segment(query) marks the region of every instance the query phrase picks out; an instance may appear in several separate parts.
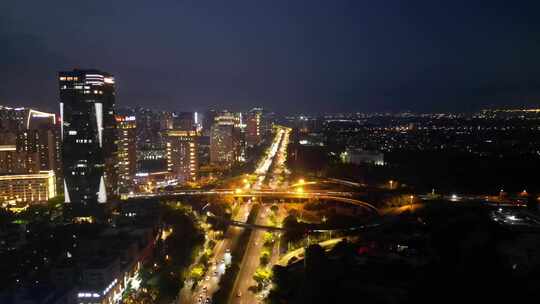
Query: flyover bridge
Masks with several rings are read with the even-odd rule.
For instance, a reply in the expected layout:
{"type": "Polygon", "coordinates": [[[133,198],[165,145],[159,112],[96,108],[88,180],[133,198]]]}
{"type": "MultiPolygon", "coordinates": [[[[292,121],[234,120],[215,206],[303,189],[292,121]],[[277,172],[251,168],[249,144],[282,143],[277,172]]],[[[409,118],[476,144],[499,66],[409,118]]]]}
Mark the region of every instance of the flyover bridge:
{"type": "MultiPolygon", "coordinates": [[[[281,227],[265,225],[252,224],[245,222],[233,220],[228,219],[216,216],[208,216],[211,218],[233,226],[241,227],[249,229],[259,229],[271,231],[298,231],[294,229],[288,229],[281,227]]],[[[313,227],[305,229],[305,232],[334,232],[361,231],[367,229],[376,227],[380,225],[379,221],[371,222],[372,223],[348,227],[332,228],[317,228],[321,225],[313,224],[313,227]]]]}
{"type": "Polygon", "coordinates": [[[215,190],[193,190],[173,192],[148,193],[136,194],[132,194],[128,195],[128,198],[171,198],[183,196],[226,195],[232,195],[235,197],[265,197],[278,198],[301,199],[317,199],[337,201],[362,207],[367,209],[380,216],[379,210],[373,205],[363,201],[351,198],[354,193],[352,192],[326,191],[307,192],[289,191],[253,190],[255,191],[241,191],[229,189],[217,189],[215,190]]]}

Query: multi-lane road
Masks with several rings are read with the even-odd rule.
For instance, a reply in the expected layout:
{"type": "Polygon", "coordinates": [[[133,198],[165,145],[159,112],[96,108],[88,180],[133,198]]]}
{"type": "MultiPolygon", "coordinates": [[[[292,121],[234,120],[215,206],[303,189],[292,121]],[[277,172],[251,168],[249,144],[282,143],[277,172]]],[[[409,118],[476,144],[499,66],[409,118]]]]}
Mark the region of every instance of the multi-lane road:
{"type": "MultiPolygon", "coordinates": [[[[254,172],[257,177],[255,182],[251,185],[250,189],[244,189],[240,192],[236,189],[223,189],[168,192],[145,194],[132,194],[131,198],[144,197],[164,197],[190,195],[232,195],[242,197],[251,197],[300,198],[317,198],[340,201],[365,207],[378,212],[376,208],[367,203],[349,198],[354,193],[348,192],[340,192],[320,190],[308,192],[289,188],[287,181],[280,181],[279,177],[286,170],[285,163],[287,147],[289,140],[290,130],[285,128],[279,128],[263,159],[259,162],[254,172]]],[[[239,238],[245,228],[230,225],[222,240],[218,240],[213,250],[213,255],[210,261],[210,269],[194,290],[191,284],[186,284],[180,292],[178,299],[180,303],[192,303],[197,304],[210,303],[213,295],[219,288],[219,281],[225,267],[223,261],[227,252],[233,251],[238,246],[243,244],[238,244],[239,238]]],[[[241,259],[240,269],[235,280],[228,302],[236,304],[253,304],[262,301],[248,289],[256,285],[253,276],[259,266],[261,250],[263,246],[264,230],[258,229],[252,229],[244,255],[241,259]]],[[[233,221],[239,223],[245,223],[253,203],[249,200],[241,205],[239,211],[233,221]]],[[[270,206],[262,206],[253,226],[268,226],[267,220],[270,206]]],[[[273,250],[271,260],[274,264],[279,261],[279,250],[273,250]]]]}
{"type": "MultiPolygon", "coordinates": [[[[258,301],[253,293],[249,291],[249,287],[256,285],[255,281],[252,279],[259,264],[259,259],[263,244],[263,237],[264,231],[259,229],[252,231],[249,239],[244,257],[240,265],[240,270],[238,274],[230,297],[228,303],[251,303],[257,303],[258,301]]],[[[264,224],[268,214],[271,210],[267,207],[261,209],[256,220],[256,224],[264,224]]]]}
{"type": "MultiPolygon", "coordinates": [[[[192,284],[186,284],[180,292],[179,299],[179,303],[205,303],[207,298],[211,299],[213,295],[219,288],[219,281],[225,267],[224,262],[225,254],[237,245],[239,237],[244,228],[233,226],[229,226],[222,240],[217,241],[215,246],[213,249],[213,255],[210,261],[211,266],[207,274],[200,282],[196,289],[192,290],[192,284]]],[[[245,204],[240,207],[236,220],[245,222],[249,213],[251,208],[251,204],[245,204]]]]}
{"type": "MultiPolygon", "coordinates": [[[[250,287],[256,285],[253,276],[259,265],[261,251],[263,244],[264,231],[257,229],[252,231],[250,238],[247,245],[246,251],[241,263],[239,272],[233,286],[233,290],[228,301],[231,304],[254,304],[260,302],[256,295],[249,290],[250,287]]],[[[275,176],[284,170],[278,166],[284,166],[284,162],[287,144],[290,131],[285,129],[280,129],[272,146],[270,156],[264,164],[264,171],[258,180],[262,182],[257,186],[256,190],[261,187],[263,182],[268,182],[272,183],[276,180],[275,176]],[[272,172],[267,172],[274,164],[272,172]]],[[[267,225],[267,220],[270,210],[268,206],[264,206],[261,210],[255,222],[258,225],[267,225]]]]}
{"type": "MultiPolygon", "coordinates": [[[[213,295],[219,288],[219,281],[222,274],[220,270],[224,269],[223,261],[226,253],[236,247],[238,242],[239,237],[244,228],[236,227],[231,225],[226,232],[223,240],[218,241],[213,249],[213,256],[210,262],[211,266],[209,272],[194,290],[192,290],[192,285],[186,284],[181,290],[178,298],[180,303],[194,303],[196,304],[210,302],[213,295]]],[[[251,296],[247,290],[258,263],[258,259],[262,244],[260,241],[263,232],[255,229],[250,236],[245,254],[240,266],[240,271],[237,277],[236,286],[242,290],[245,290],[244,294],[246,299],[251,296]],[[256,259],[251,258],[253,255],[256,259]]],[[[266,153],[264,158],[260,161],[254,173],[257,175],[257,180],[252,186],[253,191],[260,191],[264,183],[267,179],[267,174],[273,163],[276,156],[283,148],[280,149],[284,136],[288,137],[289,131],[283,128],[279,128],[273,141],[266,153]]],[[[233,220],[241,222],[245,222],[253,204],[249,201],[241,205],[237,217],[233,220]]],[[[233,194],[235,190],[210,190],[212,191],[187,192],[176,195],[233,194]]],[[[256,220],[257,224],[264,224],[264,219],[267,209],[263,207],[256,220]]],[[[162,196],[175,195],[175,193],[156,193],[148,195],[142,195],[142,197],[149,196],[162,196]]],[[[133,195],[133,197],[141,197],[141,195],[133,195]]],[[[241,303],[256,303],[249,301],[241,303]]],[[[238,295],[237,291],[234,295],[238,295]]]]}

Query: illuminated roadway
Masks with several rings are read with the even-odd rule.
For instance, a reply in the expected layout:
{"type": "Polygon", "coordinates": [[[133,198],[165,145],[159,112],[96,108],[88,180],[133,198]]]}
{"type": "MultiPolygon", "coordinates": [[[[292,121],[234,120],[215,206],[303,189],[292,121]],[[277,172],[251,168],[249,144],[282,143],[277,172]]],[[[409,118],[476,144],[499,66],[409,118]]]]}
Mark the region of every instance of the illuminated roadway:
{"type": "MultiPolygon", "coordinates": [[[[213,249],[213,256],[210,261],[212,265],[209,270],[209,274],[199,282],[199,286],[191,293],[191,285],[186,284],[180,292],[178,297],[179,303],[205,303],[206,298],[212,298],[213,294],[218,290],[221,274],[214,275],[214,272],[221,262],[227,250],[231,250],[237,246],[238,239],[243,229],[232,225],[227,229],[223,240],[218,241],[216,245],[213,249]]],[[[277,133],[270,147],[265,156],[258,165],[255,171],[258,180],[253,184],[253,189],[259,190],[266,178],[266,175],[278,150],[281,142],[286,133],[284,129],[279,128],[277,133]]],[[[130,198],[135,198],[170,197],[186,195],[230,195],[235,193],[235,191],[229,190],[213,190],[209,191],[190,191],[172,192],[145,194],[133,194],[127,196],[130,198]]],[[[244,224],[251,209],[252,204],[245,203],[241,205],[238,218],[233,221],[244,224]]],[[[263,233],[261,231],[252,233],[248,247],[255,233],[263,233]]],[[[244,259],[242,259],[242,265],[244,265],[244,259]]],[[[260,221],[258,216],[256,222],[260,221]]],[[[242,266],[241,272],[244,270],[242,266]]],[[[264,214],[261,211],[260,215],[264,214]]]]}
{"type": "MultiPolygon", "coordinates": [[[[263,243],[263,231],[260,229],[254,229],[250,235],[249,241],[246,245],[246,249],[240,265],[240,269],[234,282],[232,291],[229,296],[227,303],[234,304],[253,304],[258,302],[256,295],[247,289],[256,284],[252,278],[259,264],[259,259],[263,243]]],[[[287,150],[281,146],[288,143],[288,138],[290,130],[280,128],[276,137],[271,147],[267,157],[256,171],[256,173],[260,174],[256,183],[253,188],[257,192],[268,179],[268,171],[277,157],[282,159],[283,155],[277,155],[282,153],[287,150]]],[[[263,205],[260,210],[258,215],[255,221],[255,225],[266,225],[267,214],[270,212],[268,206],[263,205]]]]}
{"type": "Polygon", "coordinates": [[[296,191],[279,191],[267,190],[251,191],[239,194],[232,190],[222,189],[224,190],[194,191],[168,192],[162,193],[155,193],[133,194],[129,195],[130,198],[145,198],[166,197],[170,197],[190,195],[233,195],[236,197],[269,197],[278,198],[301,199],[319,199],[336,201],[364,207],[378,214],[379,214],[379,210],[374,206],[366,202],[352,198],[344,197],[345,196],[351,196],[355,193],[347,192],[325,191],[321,190],[314,192],[305,192],[299,193],[296,191]]]}
{"type": "MultiPolygon", "coordinates": [[[[230,195],[237,197],[247,197],[251,198],[262,197],[297,199],[318,199],[329,200],[351,204],[365,208],[378,215],[378,209],[371,204],[351,198],[356,193],[352,192],[319,190],[315,191],[291,190],[260,190],[267,181],[274,189],[276,184],[276,174],[282,172],[284,164],[284,155],[290,131],[283,128],[279,128],[274,139],[265,156],[259,163],[254,173],[257,175],[257,179],[250,190],[240,192],[236,189],[192,190],[151,193],[128,194],[127,198],[169,198],[181,196],[230,195]],[[275,169],[268,182],[268,172],[277,156],[280,161],[276,163],[281,168],[275,169]]],[[[250,304],[259,302],[255,295],[247,289],[254,285],[253,275],[259,264],[259,258],[262,246],[263,230],[282,230],[282,228],[266,225],[266,214],[270,208],[263,205],[254,224],[245,223],[252,204],[244,203],[241,207],[240,216],[229,222],[231,224],[227,231],[223,240],[218,241],[213,250],[213,257],[210,262],[218,266],[226,251],[233,248],[237,245],[238,238],[243,228],[254,229],[246,246],[246,250],[228,303],[243,304],[250,304]]],[[[207,297],[212,298],[213,293],[219,288],[220,275],[213,276],[214,269],[210,269],[208,279],[203,279],[193,293],[187,285],[181,290],[178,298],[180,303],[199,303],[199,298],[203,297],[202,304],[207,297]]],[[[344,182],[359,186],[359,184],[338,180],[339,184],[344,182]]]]}
{"type": "MultiPolygon", "coordinates": [[[[298,260],[303,259],[305,251],[303,247],[295,250],[293,250],[284,255],[277,261],[276,265],[283,266],[287,266],[289,262],[292,258],[296,258],[296,260],[298,260]]],[[[327,250],[331,248],[341,241],[347,238],[343,237],[338,237],[340,238],[336,238],[324,241],[320,243],[318,243],[323,249],[327,250]]]]}
{"type": "MultiPolygon", "coordinates": [[[[217,277],[214,274],[224,257],[227,250],[232,250],[237,244],[239,237],[243,230],[243,228],[232,225],[226,231],[222,240],[218,240],[213,250],[213,255],[210,260],[210,264],[215,265],[210,267],[209,272],[199,283],[199,285],[192,293],[191,289],[191,285],[187,284],[181,289],[179,297],[179,303],[183,304],[186,303],[199,303],[199,297],[202,296],[204,302],[207,297],[212,298],[212,295],[219,289],[219,283],[222,273],[218,273],[217,277]],[[205,280],[207,276],[209,280],[205,280]]],[[[236,220],[240,222],[245,222],[249,213],[251,208],[251,204],[243,204],[240,209],[237,215],[236,220]]]]}

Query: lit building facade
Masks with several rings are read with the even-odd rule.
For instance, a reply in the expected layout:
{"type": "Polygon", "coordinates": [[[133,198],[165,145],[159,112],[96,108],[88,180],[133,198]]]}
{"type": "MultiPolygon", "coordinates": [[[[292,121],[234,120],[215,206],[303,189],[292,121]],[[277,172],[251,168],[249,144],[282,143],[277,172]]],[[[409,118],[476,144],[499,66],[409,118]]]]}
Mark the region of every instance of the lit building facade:
{"type": "Polygon", "coordinates": [[[73,203],[82,209],[86,206],[107,202],[108,197],[116,194],[117,188],[117,145],[115,111],[115,81],[112,75],[96,70],[76,70],[59,73],[60,104],[62,151],[64,178],[64,194],[66,203],[73,203]]]}
{"type": "Polygon", "coordinates": [[[234,142],[233,135],[234,137],[234,124],[223,121],[216,121],[211,129],[210,144],[210,160],[212,164],[228,166],[232,165],[235,159],[234,142]]]}
{"type": "Polygon", "coordinates": [[[54,171],[42,171],[34,174],[18,174],[4,175],[0,176],[0,200],[4,206],[27,204],[42,203],[56,196],[56,183],[54,171]]]}
{"type": "Polygon", "coordinates": [[[215,121],[211,128],[210,141],[210,162],[215,165],[229,167],[237,162],[241,162],[245,160],[245,156],[244,125],[240,114],[236,115],[229,112],[223,112],[222,114],[215,117],[215,121]]]}
{"type": "Polygon", "coordinates": [[[197,146],[197,138],[199,137],[199,133],[195,130],[170,130],[166,132],[167,160],[167,169],[181,182],[193,182],[197,181],[199,174],[199,166],[197,146]]]}
{"type": "Polygon", "coordinates": [[[121,192],[130,190],[132,187],[137,168],[136,120],[135,116],[116,116],[118,140],[118,162],[119,188],[121,192]]]}
{"type": "Polygon", "coordinates": [[[29,109],[22,107],[15,107],[0,106],[0,128],[4,131],[16,132],[16,131],[25,129],[25,124],[27,120],[29,109]]]}
{"type": "Polygon", "coordinates": [[[0,174],[2,175],[36,173],[40,172],[40,165],[39,154],[34,152],[27,152],[23,150],[18,150],[16,145],[0,145],[0,174]]]}
{"type": "Polygon", "coordinates": [[[35,173],[45,170],[53,170],[57,177],[61,171],[60,139],[59,128],[56,119],[56,115],[52,113],[48,113],[26,108],[18,108],[0,107],[0,147],[0,174],[23,173],[35,173]]]}
{"type": "Polygon", "coordinates": [[[261,141],[262,137],[263,130],[262,116],[263,112],[262,108],[254,108],[247,114],[246,121],[246,139],[247,145],[251,146],[256,145],[261,141]]]}

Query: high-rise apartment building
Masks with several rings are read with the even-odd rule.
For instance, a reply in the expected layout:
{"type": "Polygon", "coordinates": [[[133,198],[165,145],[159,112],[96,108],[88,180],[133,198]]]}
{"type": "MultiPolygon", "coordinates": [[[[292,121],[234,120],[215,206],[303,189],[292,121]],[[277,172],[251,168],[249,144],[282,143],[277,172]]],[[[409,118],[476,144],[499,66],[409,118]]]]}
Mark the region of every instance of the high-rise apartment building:
{"type": "Polygon", "coordinates": [[[197,140],[199,133],[195,130],[166,130],[167,164],[168,171],[172,173],[180,182],[193,182],[197,181],[199,173],[199,167],[197,145],[197,140]]]}
{"type": "Polygon", "coordinates": [[[17,149],[17,145],[13,144],[2,144],[0,147],[0,175],[25,174],[40,173],[40,165],[39,154],[35,152],[20,150],[17,149]]]}
{"type": "Polygon", "coordinates": [[[210,132],[210,160],[213,164],[226,167],[229,167],[239,160],[240,152],[240,139],[241,137],[239,125],[239,118],[233,114],[228,112],[225,112],[220,115],[216,116],[210,132]]]}
{"type": "Polygon", "coordinates": [[[246,139],[247,145],[251,146],[256,145],[261,141],[263,133],[263,125],[262,118],[263,112],[262,108],[254,108],[248,112],[246,116],[246,139]]]}
{"type": "MultiPolygon", "coordinates": [[[[59,125],[56,120],[56,115],[27,108],[22,108],[0,107],[0,174],[29,174],[38,173],[41,171],[54,171],[56,179],[61,175],[61,167],[60,142],[59,125]]],[[[59,178],[56,183],[60,184],[61,180],[59,178]]]]}
{"type": "Polygon", "coordinates": [[[118,149],[118,164],[119,188],[121,192],[127,191],[131,189],[137,168],[137,163],[136,120],[136,116],[120,116],[116,116],[117,127],[118,149]]]}
{"type": "Polygon", "coordinates": [[[76,70],[59,73],[61,129],[65,202],[75,204],[79,207],[85,207],[107,202],[108,196],[115,195],[117,187],[117,150],[115,108],[115,80],[113,76],[107,73],[96,70],[76,70]]]}
{"type": "Polygon", "coordinates": [[[29,110],[28,108],[20,107],[14,107],[0,106],[0,129],[5,132],[5,131],[16,132],[20,130],[24,130],[28,116],[29,110]]]}
{"type": "Polygon", "coordinates": [[[40,170],[52,170],[58,175],[61,171],[60,131],[59,127],[57,123],[55,114],[42,112],[30,109],[25,124],[25,129],[17,132],[17,151],[31,153],[38,153],[40,170]]]}

